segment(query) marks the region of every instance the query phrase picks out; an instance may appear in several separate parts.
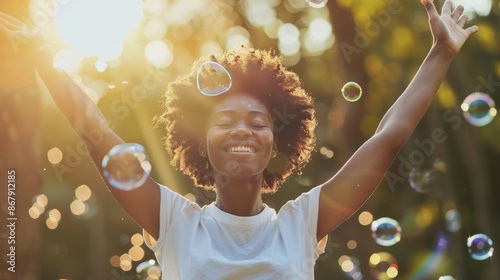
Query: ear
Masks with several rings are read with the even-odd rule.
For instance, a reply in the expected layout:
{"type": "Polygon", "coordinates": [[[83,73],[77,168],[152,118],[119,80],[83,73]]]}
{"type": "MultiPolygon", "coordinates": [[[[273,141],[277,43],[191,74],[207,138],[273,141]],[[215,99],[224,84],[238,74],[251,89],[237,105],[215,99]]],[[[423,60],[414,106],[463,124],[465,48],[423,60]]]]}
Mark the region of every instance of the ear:
{"type": "Polygon", "coordinates": [[[207,152],[206,145],[204,139],[203,139],[199,141],[198,150],[200,156],[203,157],[207,157],[207,152]]]}

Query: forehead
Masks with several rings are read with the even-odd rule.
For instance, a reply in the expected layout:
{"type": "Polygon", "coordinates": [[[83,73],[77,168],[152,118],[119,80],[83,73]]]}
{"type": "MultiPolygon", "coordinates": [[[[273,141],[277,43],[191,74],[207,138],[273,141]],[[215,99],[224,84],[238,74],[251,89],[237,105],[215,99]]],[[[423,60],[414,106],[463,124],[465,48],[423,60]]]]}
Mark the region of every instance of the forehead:
{"type": "Polygon", "coordinates": [[[269,111],[263,103],[253,96],[248,94],[242,93],[229,93],[228,95],[216,104],[212,111],[212,115],[220,113],[256,113],[260,113],[270,117],[269,111]]]}

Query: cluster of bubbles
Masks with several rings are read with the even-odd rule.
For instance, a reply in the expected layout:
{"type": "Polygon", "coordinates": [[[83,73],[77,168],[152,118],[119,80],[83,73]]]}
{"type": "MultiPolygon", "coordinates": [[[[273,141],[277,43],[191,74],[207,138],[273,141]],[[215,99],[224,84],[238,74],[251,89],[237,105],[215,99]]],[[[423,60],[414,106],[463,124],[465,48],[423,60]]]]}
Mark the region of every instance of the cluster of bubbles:
{"type": "Polygon", "coordinates": [[[143,146],[135,143],[124,143],[114,146],[105,156],[102,162],[103,174],[108,183],[113,187],[120,190],[129,191],[140,187],[146,180],[151,171],[152,167],[149,158],[143,146]]]}
{"type": "Polygon", "coordinates": [[[462,110],[465,118],[470,124],[475,126],[480,127],[484,126],[492,122],[497,113],[493,99],[487,94],[479,92],[476,92],[471,94],[466,97],[461,105],[462,110]]]}
{"type": "Polygon", "coordinates": [[[345,83],[341,90],[344,99],[350,102],[355,102],[359,100],[361,98],[362,94],[362,90],[361,86],[357,83],[352,81],[345,83]]]}
{"type": "Polygon", "coordinates": [[[386,217],[382,217],[372,222],[371,226],[372,236],[376,243],[383,246],[391,246],[397,243],[401,240],[401,228],[396,220],[386,217]]]}
{"type": "Polygon", "coordinates": [[[202,63],[197,70],[197,76],[196,80],[198,89],[203,95],[210,96],[216,96],[224,93],[230,90],[232,84],[232,80],[231,76],[227,70],[223,66],[216,62],[212,61],[207,61],[202,63]]]}

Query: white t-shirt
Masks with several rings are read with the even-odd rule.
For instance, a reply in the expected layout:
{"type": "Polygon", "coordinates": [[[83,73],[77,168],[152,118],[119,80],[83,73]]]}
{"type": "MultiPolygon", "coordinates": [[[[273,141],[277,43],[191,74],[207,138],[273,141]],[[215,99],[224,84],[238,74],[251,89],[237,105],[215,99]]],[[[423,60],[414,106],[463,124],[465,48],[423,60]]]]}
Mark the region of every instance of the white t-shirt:
{"type": "Polygon", "coordinates": [[[210,279],[271,279],[275,280],[306,279],[313,279],[315,261],[325,249],[326,237],[318,243],[316,239],[320,187],[316,187],[292,201],[288,201],[277,214],[275,210],[265,205],[264,210],[255,216],[237,216],[224,212],[212,204],[200,208],[198,204],[192,202],[165,187],[161,187],[160,232],[158,241],[154,240],[148,233],[144,231],[144,238],[149,248],[153,250],[159,263],[162,267],[162,279],[191,279],[195,280],[210,279]]]}

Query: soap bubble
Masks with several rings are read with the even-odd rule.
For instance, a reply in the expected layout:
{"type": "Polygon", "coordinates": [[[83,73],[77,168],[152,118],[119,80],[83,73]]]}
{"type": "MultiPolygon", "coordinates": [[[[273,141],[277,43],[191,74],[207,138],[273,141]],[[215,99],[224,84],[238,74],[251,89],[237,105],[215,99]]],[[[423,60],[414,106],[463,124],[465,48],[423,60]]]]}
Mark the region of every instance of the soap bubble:
{"type": "Polygon", "coordinates": [[[326,5],[328,1],[329,0],[305,0],[309,5],[310,7],[317,8],[321,8],[325,6],[326,6],[326,5]]]}
{"type": "Polygon", "coordinates": [[[387,217],[383,217],[376,220],[372,222],[371,226],[372,236],[377,244],[384,246],[391,246],[395,244],[400,241],[401,237],[401,229],[398,222],[395,220],[387,217]]]}
{"type": "Polygon", "coordinates": [[[232,85],[232,80],[231,76],[227,70],[223,66],[218,63],[211,61],[206,61],[200,65],[197,71],[197,86],[199,91],[203,94],[207,96],[215,96],[228,92],[232,85]]]}
{"type": "Polygon", "coordinates": [[[413,167],[409,175],[409,181],[410,185],[416,192],[421,193],[432,195],[437,195],[441,194],[442,189],[444,185],[445,177],[445,173],[440,170],[435,169],[434,167],[421,166],[419,167],[413,167]]]}
{"type": "Polygon", "coordinates": [[[152,168],[150,162],[148,155],[147,155],[143,146],[135,143],[124,143],[115,146],[105,155],[102,162],[103,174],[108,183],[113,187],[118,189],[127,191],[135,189],[141,186],[146,180],[152,168]]]}
{"type": "Polygon", "coordinates": [[[493,254],[493,243],[491,239],[487,235],[483,234],[476,234],[468,238],[467,243],[468,250],[472,258],[476,260],[484,260],[490,258],[493,254]]]}
{"type": "Polygon", "coordinates": [[[350,81],[352,82],[347,82],[342,88],[342,94],[345,99],[350,102],[354,102],[360,99],[362,95],[362,89],[360,85],[355,82],[350,81]]]}
{"type": "Polygon", "coordinates": [[[437,280],[455,280],[455,278],[451,276],[447,275],[443,276],[439,277],[439,279],[437,280]]]}
{"type": "Polygon", "coordinates": [[[493,120],[496,115],[497,111],[493,100],[489,95],[480,92],[476,92],[471,94],[466,97],[461,105],[461,108],[464,114],[465,119],[472,125],[479,127],[484,126],[488,124],[493,120]]]}

